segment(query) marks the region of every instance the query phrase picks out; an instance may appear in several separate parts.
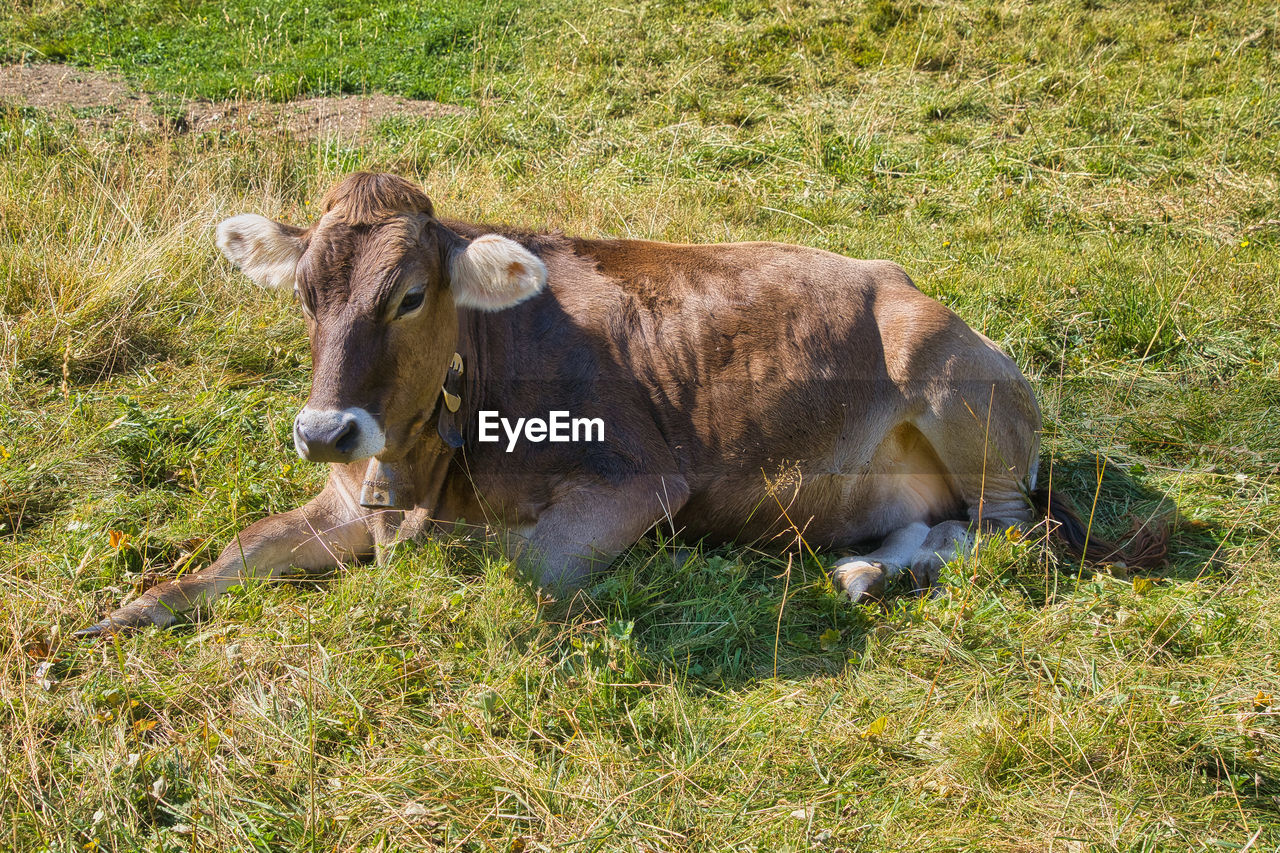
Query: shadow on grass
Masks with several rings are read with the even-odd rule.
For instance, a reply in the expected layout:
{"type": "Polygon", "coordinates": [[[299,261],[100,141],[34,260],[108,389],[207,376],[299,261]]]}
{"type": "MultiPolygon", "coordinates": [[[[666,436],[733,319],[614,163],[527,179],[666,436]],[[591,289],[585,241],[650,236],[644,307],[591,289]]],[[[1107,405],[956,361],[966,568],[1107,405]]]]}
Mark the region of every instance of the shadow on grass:
{"type": "MultiPolygon", "coordinates": [[[[731,688],[764,678],[799,680],[834,676],[862,658],[871,633],[911,620],[921,602],[905,572],[880,604],[854,605],[831,583],[829,569],[834,560],[850,551],[820,552],[816,558],[796,547],[789,556],[736,546],[710,546],[650,538],[635,546],[581,595],[544,613],[543,617],[569,626],[596,621],[615,634],[627,634],[647,669],[677,673],[680,678],[711,689],[731,688]]],[[[1213,527],[1179,520],[1173,498],[1142,481],[1141,473],[1112,460],[1100,468],[1093,455],[1080,454],[1045,462],[1041,472],[1052,472],[1054,489],[1066,493],[1098,533],[1124,544],[1135,521],[1171,525],[1168,560],[1162,569],[1133,571],[1132,576],[1186,582],[1220,571],[1221,536],[1213,527]]],[[[1102,567],[1083,563],[1058,544],[1031,539],[1017,543],[998,537],[984,549],[978,570],[967,564],[944,579],[955,594],[1020,595],[1028,608],[1042,608],[1073,594],[1102,567]]]]}
{"type": "MultiPolygon", "coordinates": [[[[1166,564],[1157,571],[1143,571],[1145,575],[1177,581],[1193,580],[1223,570],[1219,556],[1223,545],[1222,532],[1212,525],[1183,518],[1173,497],[1142,481],[1145,468],[1141,463],[1128,464],[1087,453],[1075,454],[1041,461],[1041,484],[1051,482],[1054,490],[1064,493],[1074,501],[1082,518],[1087,520],[1092,516],[1094,529],[1122,545],[1135,524],[1168,524],[1171,530],[1166,564]]],[[[1062,570],[1078,574],[1080,560],[1064,556],[1062,570]]]]}
{"type": "Polygon", "coordinates": [[[748,548],[665,542],[646,539],[631,549],[586,589],[564,600],[543,607],[541,618],[571,632],[593,625],[606,637],[624,638],[647,680],[670,675],[692,687],[719,690],[774,677],[787,680],[829,677],[844,671],[850,659],[861,655],[867,633],[878,624],[880,605],[855,606],[832,586],[826,568],[809,557],[802,559],[765,553],[748,548]]]}

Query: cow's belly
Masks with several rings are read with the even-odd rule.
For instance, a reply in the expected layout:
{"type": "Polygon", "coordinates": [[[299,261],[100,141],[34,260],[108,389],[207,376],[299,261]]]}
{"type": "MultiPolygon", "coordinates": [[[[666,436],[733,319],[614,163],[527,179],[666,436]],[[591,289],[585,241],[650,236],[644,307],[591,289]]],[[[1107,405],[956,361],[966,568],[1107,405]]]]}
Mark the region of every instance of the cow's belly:
{"type": "Polygon", "coordinates": [[[775,467],[776,475],[765,477],[766,466],[757,466],[755,475],[741,468],[701,478],[688,503],[675,519],[678,530],[686,537],[784,546],[794,543],[798,531],[811,547],[842,547],[880,538],[917,520],[933,524],[949,518],[964,518],[963,504],[935,451],[913,426],[906,424],[891,431],[870,455],[841,453],[775,467]]]}

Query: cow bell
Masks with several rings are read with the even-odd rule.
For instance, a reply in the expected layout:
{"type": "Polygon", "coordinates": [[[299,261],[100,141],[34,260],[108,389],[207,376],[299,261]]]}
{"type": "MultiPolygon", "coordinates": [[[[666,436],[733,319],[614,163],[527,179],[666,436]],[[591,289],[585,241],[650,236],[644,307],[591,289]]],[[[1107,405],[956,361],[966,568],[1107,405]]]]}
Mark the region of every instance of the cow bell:
{"type": "Polygon", "coordinates": [[[373,509],[411,509],[411,488],[402,465],[385,464],[376,458],[371,458],[363,480],[359,501],[362,507],[373,509]]]}

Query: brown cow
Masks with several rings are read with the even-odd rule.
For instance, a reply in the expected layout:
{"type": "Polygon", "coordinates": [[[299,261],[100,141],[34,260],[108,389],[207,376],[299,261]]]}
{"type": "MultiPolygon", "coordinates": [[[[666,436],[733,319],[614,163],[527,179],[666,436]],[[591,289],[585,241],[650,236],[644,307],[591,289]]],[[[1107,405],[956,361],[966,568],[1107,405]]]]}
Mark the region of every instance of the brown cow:
{"type": "MultiPolygon", "coordinates": [[[[798,532],[813,548],[838,549],[879,541],[872,553],[838,560],[833,575],[854,600],[879,594],[886,579],[907,568],[921,589],[933,585],[943,564],[971,547],[974,529],[1024,527],[1048,510],[1077,549],[1087,543],[1084,527],[1036,484],[1041,418],[1031,387],[1010,358],[939,303],[920,292],[899,266],[773,242],[696,246],[525,233],[440,220],[420,188],[396,176],[362,173],[349,176],[326,196],[320,221],[306,230],[243,214],[220,223],[217,242],[226,257],[262,286],[293,289],[306,317],[313,358],[312,393],[294,423],[295,444],[303,458],[331,464],[328,486],[307,505],[251,524],[205,569],[152,588],[84,633],[173,622],[177,614],[209,601],[242,579],[275,577],[290,569],[317,570],[376,555],[380,546],[462,520],[496,525],[524,572],[552,589],[573,588],[658,524],[686,537],[747,543],[798,532]],[[548,429],[528,429],[511,441],[509,423],[552,415],[604,426],[586,441],[544,441],[548,429]],[[498,417],[508,419],[507,432],[491,442],[498,417]]],[[[1091,557],[1117,556],[1119,550],[1094,538],[1091,557]]]]}

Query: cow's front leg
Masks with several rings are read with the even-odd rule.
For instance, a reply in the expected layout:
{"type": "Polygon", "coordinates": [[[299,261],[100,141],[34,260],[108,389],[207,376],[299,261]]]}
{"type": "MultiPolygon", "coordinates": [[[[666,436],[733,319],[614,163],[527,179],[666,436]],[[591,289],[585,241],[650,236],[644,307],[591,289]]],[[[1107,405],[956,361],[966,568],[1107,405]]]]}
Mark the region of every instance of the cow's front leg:
{"type": "Polygon", "coordinates": [[[530,535],[511,544],[518,566],[526,577],[555,593],[561,593],[580,587],[592,572],[605,568],[622,552],[655,525],[672,520],[689,498],[689,488],[680,476],[646,476],[634,478],[620,485],[586,484],[564,491],[561,498],[541,512],[530,535]]]}
{"type": "Polygon", "coordinates": [[[152,587],[130,603],[119,608],[91,628],[78,632],[77,636],[92,636],[154,624],[163,628],[172,624],[181,613],[207,605],[233,585],[248,579],[277,577],[286,569],[323,570],[371,554],[373,549],[372,534],[365,520],[348,509],[340,495],[331,487],[305,506],[260,520],[241,531],[213,564],[201,570],[152,587]]]}

